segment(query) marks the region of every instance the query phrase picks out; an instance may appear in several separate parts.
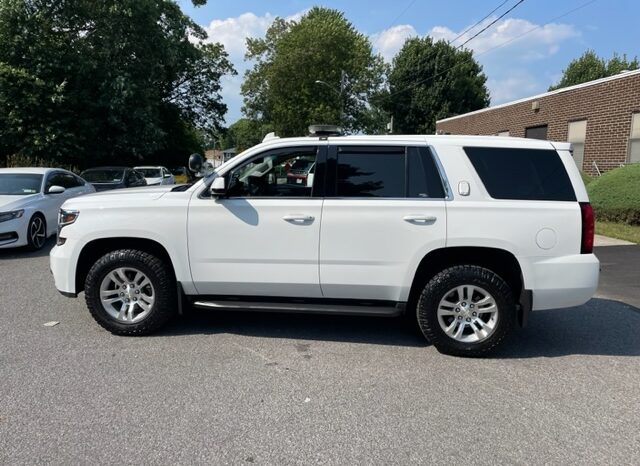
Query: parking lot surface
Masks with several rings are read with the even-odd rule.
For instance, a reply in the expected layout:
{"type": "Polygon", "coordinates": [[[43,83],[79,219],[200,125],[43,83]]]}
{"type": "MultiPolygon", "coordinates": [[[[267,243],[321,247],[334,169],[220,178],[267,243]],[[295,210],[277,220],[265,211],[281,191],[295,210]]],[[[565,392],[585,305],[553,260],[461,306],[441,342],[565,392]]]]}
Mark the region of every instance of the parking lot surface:
{"type": "Polygon", "coordinates": [[[101,329],[91,318],[82,299],[65,299],[55,291],[48,269],[47,252],[0,251],[0,464],[50,463],[55,464],[198,464],[290,464],[527,463],[638,464],[640,457],[640,353],[639,246],[617,246],[596,250],[603,264],[602,286],[596,298],[579,308],[533,313],[528,328],[518,330],[498,354],[488,359],[462,359],[441,355],[400,319],[270,314],[197,312],[176,321],[157,336],[141,338],[116,337],[101,329]],[[55,327],[43,326],[48,321],[59,321],[55,327]]]}

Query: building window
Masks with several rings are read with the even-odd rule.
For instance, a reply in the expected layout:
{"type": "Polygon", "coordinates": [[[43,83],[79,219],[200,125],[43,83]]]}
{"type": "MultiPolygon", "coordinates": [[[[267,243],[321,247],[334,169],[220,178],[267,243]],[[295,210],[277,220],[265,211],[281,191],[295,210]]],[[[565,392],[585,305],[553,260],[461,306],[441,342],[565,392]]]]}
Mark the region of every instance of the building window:
{"type": "Polygon", "coordinates": [[[525,128],[525,138],[539,139],[546,140],[547,138],[547,125],[540,125],[542,126],[531,127],[525,128]]]}
{"type": "Polygon", "coordinates": [[[629,151],[629,163],[640,163],[640,113],[636,113],[632,115],[631,136],[630,134],[628,153],[629,151]]]}
{"type": "Polygon", "coordinates": [[[579,121],[569,122],[568,127],[568,142],[572,143],[574,161],[579,169],[583,170],[584,154],[584,146],[586,138],[587,120],[583,120],[579,121]]]}

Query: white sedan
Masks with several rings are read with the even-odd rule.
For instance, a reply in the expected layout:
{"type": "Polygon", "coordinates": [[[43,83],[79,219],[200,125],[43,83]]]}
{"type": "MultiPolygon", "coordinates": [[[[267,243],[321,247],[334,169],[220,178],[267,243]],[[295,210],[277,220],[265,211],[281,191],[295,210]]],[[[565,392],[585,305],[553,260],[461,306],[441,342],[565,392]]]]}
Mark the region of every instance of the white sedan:
{"type": "Polygon", "coordinates": [[[0,248],[26,246],[32,250],[37,250],[43,247],[48,237],[55,234],[57,229],[57,218],[60,207],[68,199],[81,195],[96,192],[92,185],[76,175],[63,169],[45,168],[2,168],[0,172],[0,248]]]}
{"type": "Polygon", "coordinates": [[[173,175],[166,167],[158,166],[139,166],[133,168],[142,174],[147,182],[147,186],[162,185],[171,185],[175,184],[175,180],[173,175]]]}

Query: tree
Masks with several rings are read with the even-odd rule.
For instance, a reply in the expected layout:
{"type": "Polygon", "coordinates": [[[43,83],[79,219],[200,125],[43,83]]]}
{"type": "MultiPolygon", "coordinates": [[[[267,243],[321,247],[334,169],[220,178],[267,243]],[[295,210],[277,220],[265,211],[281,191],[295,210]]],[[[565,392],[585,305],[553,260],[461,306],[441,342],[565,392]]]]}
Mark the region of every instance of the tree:
{"type": "Polygon", "coordinates": [[[245,118],[241,118],[234,123],[226,130],[225,134],[220,143],[222,149],[235,147],[238,153],[261,142],[264,137],[271,129],[262,125],[259,122],[245,118]]]}
{"type": "Polygon", "coordinates": [[[339,11],[315,6],[298,21],[288,21],[278,18],[269,28],[264,38],[247,40],[248,51],[245,58],[255,61],[253,68],[247,71],[242,87],[244,102],[243,112],[251,119],[272,127],[281,136],[306,135],[308,125],[315,123],[333,123],[341,125],[347,132],[366,130],[372,122],[378,122],[371,115],[370,99],[383,85],[384,65],[381,57],[373,54],[372,47],[367,37],[356,30],[339,11]]]}
{"type": "Polygon", "coordinates": [[[219,126],[226,111],[219,92],[221,75],[235,73],[221,44],[203,44],[206,33],[169,0],[4,0],[0,4],[0,103],[0,161],[10,154],[19,153],[32,158],[43,158],[55,163],[75,164],[81,166],[109,161],[122,163],[139,161],[159,150],[168,150],[175,140],[170,132],[182,126],[186,134],[196,129],[211,130],[219,126]]]}
{"type": "Polygon", "coordinates": [[[626,55],[619,56],[615,51],[611,59],[599,58],[593,50],[587,50],[583,55],[578,58],[571,61],[563,72],[563,76],[558,83],[549,87],[549,91],[582,83],[614,75],[619,73],[624,70],[634,70],[639,68],[638,58],[636,57],[629,61],[626,55]]]}
{"type": "Polygon", "coordinates": [[[489,104],[489,93],[485,85],[487,77],[482,73],[482,67],[473,59],[471,51],[458,49],[443,41],[434,42],[430,37],[418,38],[407,38],[402,48],[393,60],[392,69],[389,75],[389,93],[382,98],[385,108],[394,116],[394,132],[410,134],[435,132],[435,120],[484,108],[489,104]]]}

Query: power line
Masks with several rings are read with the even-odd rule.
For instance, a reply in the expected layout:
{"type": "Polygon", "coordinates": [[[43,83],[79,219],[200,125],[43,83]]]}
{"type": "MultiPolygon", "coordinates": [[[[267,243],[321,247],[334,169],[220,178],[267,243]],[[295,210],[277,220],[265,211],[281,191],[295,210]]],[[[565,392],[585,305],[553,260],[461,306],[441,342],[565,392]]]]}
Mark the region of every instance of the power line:
{"type": "Polygon", "coordinates": [[[417,0],[411,0],[407,5],[393,20],[387,29],[391,28],[397,20],[403,16],[416,1],[417,0]]]}
{"type": "Polygon", "coordinates": [[[459,49],[478,36],[483,32],[490,28],[490,27],[509,13],[522,3],[524,2],[524,0],[520,0],[501,15],[478,32],[459,46],[457,48],[459,49]]]}
{"type": "MultiPolygon", "coordinates": [[[[565,17],[597,1],[598,0],[590,0],[562,14],[550,19],[545,23],[534,27],[517,36],[514,37],[502,43],[488,49],[476,55],[476,56],[481,56],[489,52],[503,47],[523,37],[536,30],[546,26],[554,21],[565,17]]],[[[467,62],[471,61],[475,58],[471,55],[469,58],[460,62],[449,68],[424,79],[418,81],[409,86],[389,94],[388,98],[390,98],[414,88],[428,81],[444,74],[467,62]]]]}
{"type": "Polygon", "coordinates": [[[509,1],[510,0],[505,0],[490,12],[484,17],[474,24],[463,31],[457,36],[448,43],[451,44],[457,40],[465,34],[474,28],[479,25],[509,1]]]}

